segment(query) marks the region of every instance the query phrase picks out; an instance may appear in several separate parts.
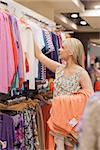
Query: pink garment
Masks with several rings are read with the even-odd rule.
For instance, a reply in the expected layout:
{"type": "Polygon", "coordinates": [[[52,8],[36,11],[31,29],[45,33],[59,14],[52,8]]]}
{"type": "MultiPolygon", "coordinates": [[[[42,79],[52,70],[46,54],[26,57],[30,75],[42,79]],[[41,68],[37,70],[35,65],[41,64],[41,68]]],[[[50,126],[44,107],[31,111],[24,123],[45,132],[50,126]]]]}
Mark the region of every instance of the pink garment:
{"type": "Polygon", "coordinates": [[[55,97],[53,101],[52,102],[51,116],[50,117],[48,121],[48,123],[50,130],[54,132],[55,133],[62,134],[60,135],[67,136],[69,132],[70,134],[72,130],[75,131],[78,124],[74,127],[72,127],[69,123],[69,121],[73,119],[74,118],[76,119],[79,124],[79,122],[81,117],[86,103],[88,99],[91,94],[92,93],[90,93],[86,90],[78,90],[80,91],[75,94],[71,95],[59,96],[55,97]]]}
{"type": "Polygon", "coordinates": [[[14,77],[15,69],[14,60],[13,51],[11,38],[10,29],[9,23],[9,19],[7,15],[1,12],[0,13],[0,92],[4,93],[8,93],[8,89],[11,87],[14,77]]]}

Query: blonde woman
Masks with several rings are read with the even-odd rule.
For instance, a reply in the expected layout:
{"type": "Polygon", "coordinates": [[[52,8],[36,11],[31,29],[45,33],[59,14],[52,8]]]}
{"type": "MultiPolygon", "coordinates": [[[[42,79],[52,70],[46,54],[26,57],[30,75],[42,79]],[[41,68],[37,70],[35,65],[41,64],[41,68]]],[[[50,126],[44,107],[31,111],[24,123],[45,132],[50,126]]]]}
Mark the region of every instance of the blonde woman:
{"type": "MultiPolygon", "coordinates": [[[[54,86],[54,98],[60,96],[67,96],[74,95],[74,93],[76,93],[81,89],[85,89],[89,92],[92,93],[93,91],[93,89],[91,81],[89,76],[87,72],[84,68],[84,49],[82,44],[78,39],[74,38],[67,38],[63,41],[62,46],[63,47],[59,50],[59,54],[60,58],[61,59],[65,61],[65,65],[61,64],[50,59],[44,55],[38,47],[38,46],[35,42],[35,55],[38,60],[42,63],[49,69],[55,73],[56,73],[55,77],[54,86]]],[[[64,136],[61,135],[57,133],[51,131],[51,133],[54,137],[54,138],[56,145],[56,149],[59,150],[64,150],[64,136]]],[[[73,150],[73,146],[71,145],[69,141],[65,143],[67,143],[67,150],[73,150]]],[[[51,148],[48,150],[52,150],[55,148],[51,148]]],[[[61,125],[64,122],[60,122],[61,125]]],[[[59,110],[61,109],[59,105],[59,110]]],[[[67,120],[67,118],[64,119],[67,120]]],[[[59,113],[58,116],[60,115],[59,113]]],[[[60,126],[59,127],[60,129],[60,126]]]]}

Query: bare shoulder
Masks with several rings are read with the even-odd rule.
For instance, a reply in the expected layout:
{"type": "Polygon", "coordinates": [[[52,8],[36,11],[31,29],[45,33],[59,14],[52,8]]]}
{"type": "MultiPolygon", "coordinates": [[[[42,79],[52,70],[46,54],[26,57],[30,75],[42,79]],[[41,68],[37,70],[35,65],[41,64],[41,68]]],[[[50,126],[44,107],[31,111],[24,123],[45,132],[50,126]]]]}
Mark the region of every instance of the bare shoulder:
{"type": "Polygon", "coordinates": [[[60,72],[64,69],[65,65],[59,63],[56,68],[56,71],[54,72],[59,72],[60,70],[60,72]]]}

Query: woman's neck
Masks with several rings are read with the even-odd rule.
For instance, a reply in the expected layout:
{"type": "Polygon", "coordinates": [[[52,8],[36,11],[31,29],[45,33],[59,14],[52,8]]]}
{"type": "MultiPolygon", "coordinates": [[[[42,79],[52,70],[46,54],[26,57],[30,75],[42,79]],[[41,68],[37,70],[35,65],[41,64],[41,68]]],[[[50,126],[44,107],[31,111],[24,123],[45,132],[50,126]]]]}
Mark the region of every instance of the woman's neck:
{"type": "Polygon", "coordinates": [[[73,60],[69,58],[67,62],[66,60],[66,67],[64,68],[70,69],[74,66],[76,65],[74,61],[73,60]]]}

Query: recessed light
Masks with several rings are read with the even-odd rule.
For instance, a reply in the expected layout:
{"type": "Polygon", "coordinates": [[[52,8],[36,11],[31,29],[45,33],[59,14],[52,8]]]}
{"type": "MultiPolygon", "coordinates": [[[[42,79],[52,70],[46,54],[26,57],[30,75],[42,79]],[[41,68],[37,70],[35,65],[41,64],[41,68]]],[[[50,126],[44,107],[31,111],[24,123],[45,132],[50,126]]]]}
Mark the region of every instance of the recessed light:
{"type": "Polygon", "coordinates": [[[94,43],[91,44],[94,46],[96,46],[96,44],[94,43]]]}
{"type": "Polygon", "coordinates": [[[94,8],[96,9],[100,9],[100,5],[95,5],[94,8]]]}
{"type": "Polygon", "coordinates": [[[82,25],[86,25],[87,24],[86,21],[82,20],[83,21],[80,21],[81,26],[82,25]]]}
{"type": "Polygon", "coordinates": [[[71,14],[71,18],[78,18],[78,14],[71,14]]]}

